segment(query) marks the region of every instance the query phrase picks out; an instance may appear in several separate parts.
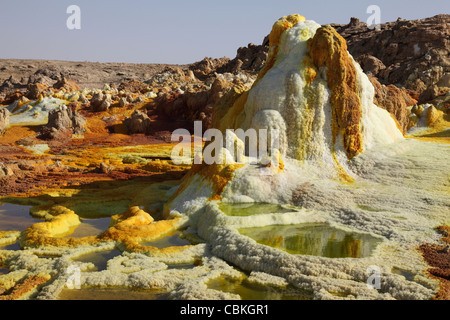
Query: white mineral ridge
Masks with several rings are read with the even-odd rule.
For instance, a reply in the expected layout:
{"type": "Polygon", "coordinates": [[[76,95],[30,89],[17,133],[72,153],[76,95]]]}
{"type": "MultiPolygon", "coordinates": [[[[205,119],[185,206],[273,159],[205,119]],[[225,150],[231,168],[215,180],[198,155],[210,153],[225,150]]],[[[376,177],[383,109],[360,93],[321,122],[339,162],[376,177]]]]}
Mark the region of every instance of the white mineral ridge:
{"type": "MultiPolygon", "coordinates": [[[[305,73],[306,67],[303,62],[307,51],[307,41],[313,37],[320,25],[312,21],[305,21],[284,32],[281,39],[275,64],[250,92],[244,108],[245,117],[242,124],[244,129],[253,128],[271,128],[280,130],[280,150],[283,155],[296,159],[300,159],[296,150],[303,148],[309,151],[302,159],[322,160],[328,162],[331,158],[332,149],[330,91],[327,86],[325,72],[321,70],[313,83],[308,88],[305,73]],[[305,141],[301,137],[301,128],[308,125],[311,118],[307,106],[312,100],[314,113],[310,138],[305,141]]],[[[359,94],[362,108],[361,129],[363,145],[363,150],[367,150],[381,144],[388,144],[404,138],[396,126],[395,122],[387,111],[373,104],[374,88],[358,64],[353,61],[357,71],[357,79],[360,89],[359,94]]],[[[343,151],[342,137],[338,137],[336,148],[339,158],[343,151]]]]}
{"type": "Polygon", "coordinates": [[[16,110],[18,101],[7,107],[7,108],[11,113],[10,119],[10,123],[14,125],[43,125],[48,123],[48,117],[49,111],[59,108],[62,105],[67,101],[52,97],[44,97],[40,102],[36,101],[32,101],[22,106],[16,110]]]}

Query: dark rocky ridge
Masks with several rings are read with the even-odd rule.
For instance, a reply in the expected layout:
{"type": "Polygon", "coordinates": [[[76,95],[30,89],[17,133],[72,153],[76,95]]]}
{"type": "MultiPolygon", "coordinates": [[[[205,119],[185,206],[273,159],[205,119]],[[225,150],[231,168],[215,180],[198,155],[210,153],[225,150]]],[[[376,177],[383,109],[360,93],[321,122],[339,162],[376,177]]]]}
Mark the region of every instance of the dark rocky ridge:
{"type": "Polygon", "coordinates": [[[450,15],[443,14],[420,20],[405,20],[400,18],[396,21],[382,24],[380,30],[370,30],[365,23],[354,18],[346,25],[331,24],[346,39],[350,53],[362,65],[365,72],[371,72],[383,84],[393,84],[399,86],[404,86],[421,94],[426,88],[439,82],[444,75],[450,73],[450,15]]]}

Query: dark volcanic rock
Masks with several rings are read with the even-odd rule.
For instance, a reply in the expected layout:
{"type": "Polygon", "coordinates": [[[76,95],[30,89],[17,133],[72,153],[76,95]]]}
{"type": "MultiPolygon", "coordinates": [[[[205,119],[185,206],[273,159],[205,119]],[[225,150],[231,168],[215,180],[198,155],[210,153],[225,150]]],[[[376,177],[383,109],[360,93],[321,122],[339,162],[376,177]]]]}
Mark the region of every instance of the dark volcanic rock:
{"type": "Polygon", "coordinates": [[[369,73],[373,75],[377,75],[382,71],[386,69],[386,67],[381,60],[369,54],[365,54],[360,56],[356,59],[356,60],[364,71],[369,74],[369,73]]]}
{"type": "Polygon", "coordinates": [[[261,45],[256,45],[251,43],[246,47],[241,47],[237,50],[237,54],[235,58],[231,60],[225,57],[219,59],[205,58],[201,61],[191,64],[190,69],[198,79],[203,80],[214,75],[215,72],[220,73],[231,73],[235,74],[242,73],[247,73],[255,76],[265,65],[269,49],[269,41],[267,36],[261,45]]]}
{"type": "Polygon", "coordinates": [[[261,45],[256,45],[251,43],[246,47],[242,47],[237,50],[237,54],[235,58],[218,70],[221,73],[229,72],[235,74],[243,72],[255,75],[264,67],[268,55],[269,47],[269,40],[267,36],[261,45]]]}
{"type": "Polygon", "coordinates": [[[207,58],[207,57],[202,60],[198,62],[192,63],[189,69],[194,73],[195,77],[201,80],[205,80],[212,75],[219,69],[223,68],[230,62],[230,58],[224,57],[219,59],[207,58]]]}
{"type": "Polygon", "coordinates": [[[208,129],[210,125],[210,121],[215,103],[226,93],[230,90],[234,83],[228,81],[224,78],[218,77],[213,82],[210,89],[195,90],[191,89],[183,93],[179,91],[173,91],[160,95],[155,102],[158,114],[162,115],[170,119],[174,119],[191,121],[202,120],[203,122],[203,129],[208,129]]]}
{"type": "Polygon", "coordinates": [[[416,90],[419,94],[431,85],[435,84],[446,74],[450,73],[450,15],[443,14],[424,19],[411,21],[400,19],[394,22],[382,24],[380,30],[370,30],[365,23],[353,20],[347,25],[331,24],[347,41],[349,51],[356,60],[362,60],[364,71],[373,73],[381,83],[403,85],[409,89],[416,90]],[[378,62],[378,67],[374,67],[372,63],[365,64],[369,55],[384,63],[385,69],[378,62]]]}
{"type": "Polygon", "coordinates": [[[446,95],[446,93],[450,91],[450,88],[444,87],[440,87],[437,85],[431,85],[424,91],[420,95],[418,103],[423,104],[433,100],[440,96],[446,95]]]}

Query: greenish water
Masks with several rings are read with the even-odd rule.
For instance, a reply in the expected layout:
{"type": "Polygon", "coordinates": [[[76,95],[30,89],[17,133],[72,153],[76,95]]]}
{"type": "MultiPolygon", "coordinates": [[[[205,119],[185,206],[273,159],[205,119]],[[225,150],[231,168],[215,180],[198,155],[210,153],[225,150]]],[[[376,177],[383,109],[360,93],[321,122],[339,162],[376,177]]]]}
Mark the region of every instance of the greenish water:
{"type": "Polygon", "coordinates": [[[214,289],[220,291],[237,294],[241,297],[242,300],[310,300],[309,295],[291,286],[289,286],[285,289],[268,286],[264,286],[259,284],[251,283],[245,279],[241,280],[235,280],[227,278],[216,278],[208,281],[207,286],[210,289],[214,289]]]}
{"type": "Polygon", "coordinates": [[[169,235],[152,241],[141,243],[141,245],[146,246],[150,246],[155,247],[159,249],[161,249],[174,246],[182,246],[191,245],[191,244],[188,240],[181,238],[181,232],[176,232],[174,233],[169,235]]]}
{"type": "Polygon", "coordinates": [[[149,290],[140,289],[120,288],[83,288],[79,289],[63,289],[58,298],[60,300],[163,300],[167,298],[167,293],[164,291],[155,289],[149,290]]]}
{"type": "Polygon", "coordinates": [[[99,271],[106,270],[107,266],[107,261],[117,256],[121,255],[121,251],[120,251],[116,249],[115,249],[110,250],[98,251],[83,255],[75,259],[74,260],[74,261],[85,262],[85,263],[90,262],[94,264],[98,272],[99,271]]]}
{"type": "Polygon", "coordinates": [[[280,225],[252,228],[243,228],[239,229],[240,233],[253,239],[259,243],[283,250],[292,254],[298,254],[318,256],[333,258],[343,258],[347,257],[356,258],[368,257],[381,240],[370,235],[348,232],[332,227],[327,224],[299,224],[297,225],[280,225]]]}
{"type": "Polygon", "coordinates": [[[202,261],[201,260],[197,260],[191,263],[166,263],[168,267],[168,269],[192,269],[198,266],[200,266],[202,265],[202,261]]]}
{"type": "Polygon", "coordinates": [[[39,222],[43,221],[30,216],[30,210],[31,206],[18,205],[14,204],[0,202],[0,231],[22,231],[33,224],[39,222]]]}
{"type": "Polygon", "coordinates": [[[286,208],[278,204],[262,203],[219,203],[219,209],[227,215],[230,216],[248,216],[260,214],[279,213],[283,213],[295,211],[297,210],[286,208]]]}
{"type": "Polygon", "coordinates": [[[109,226],[111,218],[107,217],[107,218],[90,219],[80,218],[81,224],[67,237],[73,237],[77,238],[89,236],[95,236],[107,230],[109,226]]]}
{"type": "Polygon", "coordinates": [[[382,212],[385,210],[378,209],[370,206],[364,205],[357,205],[358,208],[366,211],[373,212],[382,212]]]}
{"type": "Polygon", "coordinates": [[[115,201],[89,201],[76,204],[68,207],[69,209],[74,211],[78,215],[82,218],[99,218],[110,217],[117,214],[127,211],[129,208],[129,200],[119,200],[115,201]]]}

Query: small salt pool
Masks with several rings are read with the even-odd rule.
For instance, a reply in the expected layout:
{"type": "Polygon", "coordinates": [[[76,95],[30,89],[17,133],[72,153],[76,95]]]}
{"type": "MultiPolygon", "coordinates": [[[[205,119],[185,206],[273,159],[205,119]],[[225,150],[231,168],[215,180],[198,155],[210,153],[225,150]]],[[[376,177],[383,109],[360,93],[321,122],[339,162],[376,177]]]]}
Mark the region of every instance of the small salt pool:
{"type": "Polygon", "coordinates": [[[191,245],[191,244],[188,240],[181,238],[181,232],[177,231],[161,238],[152,241],[141,243],[140,244],[144,246],[148,246],[155,247],[159,249],[176,246],[182,246],[191,245]]]}
{"type": "Polygon", "coordinates": [[[294,209],[290,209],[283,206],[279,204],[261,203],[219,203],[219,209],[227,215],[230,216],[248,216],[260,214],[279,213],[283,213],[297,211],[294,209]]]}
{"type": "Polygon", "coordinates": [[[72,233],[67,236],[69,237],[80,238],[90,236],[96,236],[107,230],[109,228],[110,220],[111,220],[108,216],[107,218],[89,219],[80,218],[81,224],[75,228],[75,229],[72,233]]]}
{"type": "Polygon", "coordinates": [[[210,289],[214,289],[220,291],[237,294],[241,297],[242,300],[311,300],[310,296],[297,289],[290,285],[285,289],[262,285],[249,282],[245,279],[241,280],[237,280],[225,278],[216,278],[207,282],[207,287],[210,289]]]}
{"type": "Polygon", "coordinates": [[[85,254],[75,259],[74,260],[74,261],[85,262],[85,263],[89,262],[94,264],[97,270],[95,271],[99,271],[106,270],[107,266],[107,262],[111,259],[122,254],[122,252],[116,249],[111,249],[113,250],[108,250],[92,252],[92,253],[85,254]]]}
{"type": "Polygon", "coordinates": [[[333,227],[327,224],[317,224],[307,223],[309,224],[287,225],[274,225],[265,227],[245,228],[238,229],[240,233],[253,239],[259,243],[276,248],[278,248],[292,254],[297,254],[319,256],[333,258],[361,258],[370,256],[372,252],[381,240],[368,234],[364,234],[349,232],[333,227]]]}

